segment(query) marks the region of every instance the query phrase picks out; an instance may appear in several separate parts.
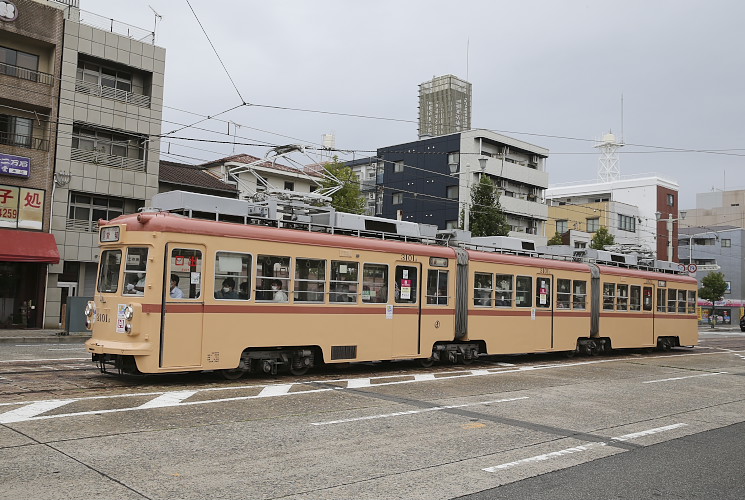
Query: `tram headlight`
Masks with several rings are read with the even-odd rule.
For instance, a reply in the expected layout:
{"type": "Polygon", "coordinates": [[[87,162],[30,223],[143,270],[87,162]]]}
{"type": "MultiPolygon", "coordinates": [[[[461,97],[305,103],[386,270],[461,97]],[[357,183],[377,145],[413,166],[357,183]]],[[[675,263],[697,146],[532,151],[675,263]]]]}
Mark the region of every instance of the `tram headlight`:
{"type": "Polygon", "coordinates": [[[92,327],[92,323],[91,319],[87,317],[85,321],[85,325],[86,329],[90,330],[92,327]]]}
{"type": "Polygon", "coordinates": [[[88,301],[84,311],[85,316],[89,318],[94,316],[95,314],[96,309],[95,304],[93,301],[88,301]]]}
{"type": "Polygon", "coordinates": [[[125,331],[127,334],[131,334],[132,330],[132,324],[128,322],[125,325],[125,331]]]}
{"type": "Polygon", "coordinates": [[[124,312],[124,317],[127,321],[131,321],[133,317],[134,311],[131,305],[129,305],[125,307],[124,312]]]}

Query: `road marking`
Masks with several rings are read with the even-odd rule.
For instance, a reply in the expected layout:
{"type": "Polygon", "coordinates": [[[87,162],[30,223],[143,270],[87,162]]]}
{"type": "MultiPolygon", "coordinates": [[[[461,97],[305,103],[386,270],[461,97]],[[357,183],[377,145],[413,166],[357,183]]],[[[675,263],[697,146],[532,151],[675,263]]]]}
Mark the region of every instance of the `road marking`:
{"type": "Polygon", "coordinates": [[[662,427],[656,428],[634,433],[628,434],[622,436],[610,438],[614,441],[625,441],[649,435],[651,435],[687,426],[687,424],[683,423],[674,424],[662,427]]]}
{"type": "Polygon", "coordinates": [[[168,406],[175,406],[179,404],[184,400],[194,395],[198,391],[178,391],[174,392],[166,393],[139,406],[138,409],[160,408],[168,406]]]}
{"type": "Polygon", "coordinates": [[[258,397],[269,397],[283,395],[288,394],[293,385],[294,384],[278,384],[266,386],[259,394],[258,397]]]}
{"type": "Polygon", "coordinates": [[[359,379],[350,379],[347,383],[347,389],[357,388],[370,387],[371,383],[370,378],[361,378],[359,379]]]}
{"type": "MultiPolygon", "coordinates": [[[[482,469],[484,472],[495,472],[531,463],[545,461],[552,459],[574,454],[605,446],[612,446],[613,442],[591,442],[557,451],[534,456],[482,469]]],[[[640,437],[651,435],[687,426],[684,422],[670,425],[611,438],[610,441],[626,441],[640,437]]]]}
{"type": "Polygon", "coordinates": [[[430,373],[431,374],[420,374],[414,375],[414,380],[415,382],[428,381],[436,380],[436,378],[434,374],[430,373]]]}
{"type": "Polygon", "coordinates": [[[525,395],[524,397],[508,398],[482,402],[470,403],[455,405],[440,406],[428,408],[412,410],[383,414],[374,415],[329,421],[311,423],[311,425],[319,426],[370,420],[418,414],[428,412],[484,405],[528,399],[525,395]]]}
{"type": "Polygon", "coordinates": [[[0,423],[10,423],[30,420],[34,417],[40,414],[60,407],[68,404],[76,400],[52,400],[33,403],[1,414],[0,415],[0,423]]]}
{"type": "Polygon", "coordinates": [[[599,442],[597,443],[590,443],[557,451],[539,455],[515,461],[502,464],[495,466],[481,469],[486,472],[497,472],[497,471],[511,468],[530,463],[544,461],[563,456],[586,451],[590,449],[607,445],[603,442],[599,442]]]}
{"type": "Polygon", "coordinates": [[[727,374],[727,372],[717,372],[713,373],[700,374],[687,376],[686,376],[663,379],[641,382],[645,384],[662,382],[671,381],[681,380],[686,379],[700,377],[715,375],[727,374]]]}

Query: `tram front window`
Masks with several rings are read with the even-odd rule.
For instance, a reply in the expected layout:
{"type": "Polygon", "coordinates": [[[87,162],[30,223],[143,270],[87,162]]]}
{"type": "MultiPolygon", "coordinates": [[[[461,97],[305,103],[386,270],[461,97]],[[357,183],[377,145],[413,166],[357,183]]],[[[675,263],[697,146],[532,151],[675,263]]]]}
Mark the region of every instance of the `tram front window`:
{"type": "Polygon", "coordinates": [[[101,264],[97,290],[101,293],[116,293],[118,289],[118,284],[122,252],[119,250],[106,250],[102,252],[101,259],[101,264]]]}
{"type": "Polygon", "coordinates": [[[127,257],[124,275],[124,279],[125,285],[123,290],[123,294],[140,296],[144,295],[146,280],[146,273],[148,249],[146,248],[131,247],[127,249],[127,257]]]}

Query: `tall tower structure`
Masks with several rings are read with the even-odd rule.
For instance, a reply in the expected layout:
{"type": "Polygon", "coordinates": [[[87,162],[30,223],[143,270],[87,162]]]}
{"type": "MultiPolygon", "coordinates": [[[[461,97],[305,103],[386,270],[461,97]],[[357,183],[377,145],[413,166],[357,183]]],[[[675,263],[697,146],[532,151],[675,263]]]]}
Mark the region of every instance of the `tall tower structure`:
{"type": "Polygon", "coordinates": [[[601,154],[598,172],[598,178],[599,182],[610,182],[620,180],[620,164],[619,160],[618,149],[624,146],[622,139],[619,143],[614,133],[610,132],[602,136],[602,138],[594,147],[600,150],[601,154]]]}
{"type": "Polygon", "coordinates": [[[429,136],[436,136],[471,130],[472,88],[471,84],[452,75],[443,75],[432,79],[419,85],[419,127],[418,134],[420,139],[429,136]]]}

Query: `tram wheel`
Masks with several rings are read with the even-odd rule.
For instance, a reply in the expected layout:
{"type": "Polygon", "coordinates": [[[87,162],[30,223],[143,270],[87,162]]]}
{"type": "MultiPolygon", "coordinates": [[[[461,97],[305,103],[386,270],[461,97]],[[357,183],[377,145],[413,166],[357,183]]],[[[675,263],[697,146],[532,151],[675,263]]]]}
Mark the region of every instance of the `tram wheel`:
{"type": "Polygon", "coordinates": [[[241,378],[247,371],[243,368],[239,368],[223,370],[220,371],[220,375],[227,380],[237,380],[241,378]]]}
{"type": "Polygon", "coordinates": [[[304,366],[298,367],[290,366],[289,370],[290,374],[294,375],[295,376],[299,376],[303,375],[307,373],[310,367],[308,366],[304,366]]]}
{"type": "Polygon", "coordinates": [[[461,358],[462,363],[465,365],[469,365],[473,363],[475,358],[473,357],[466,357],[464,354],[461,358]]]}
{"type": "Polygon", "coordinates": [[[434,361],[431,356],[428,358],[418,358],[417,361],[420,367],[427,368],[433,366],[434,362],[434,361]]]}

